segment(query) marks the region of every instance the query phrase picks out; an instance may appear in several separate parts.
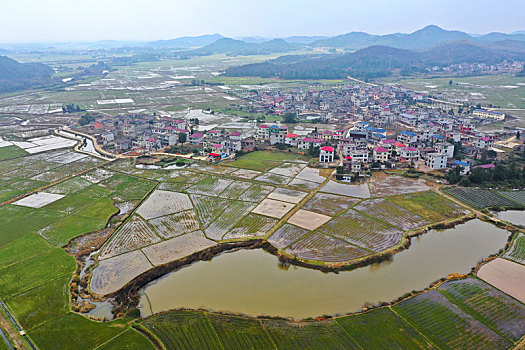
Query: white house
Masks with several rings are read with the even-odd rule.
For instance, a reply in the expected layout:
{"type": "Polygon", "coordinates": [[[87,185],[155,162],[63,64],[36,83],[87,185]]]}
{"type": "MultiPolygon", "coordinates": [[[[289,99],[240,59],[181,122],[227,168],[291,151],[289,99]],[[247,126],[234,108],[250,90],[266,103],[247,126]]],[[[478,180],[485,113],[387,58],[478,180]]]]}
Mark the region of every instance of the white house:
{"type": "Polygon", "coordinates": [[[453,158],[454,154],[454,144],[452,144],[444,142],[445,143],[439,143],[434,146],[436,147],[434,147],[437,153],[441,153],[446,154],[448,158],[453,158]]]}
{"type": "Polygon", "coordinates": [[[334,160],[334,148],[329,146],[325,146],[320,148],[320,154],[319,161],[321,162],[328,163],[332,163],[334,160]]]}
{"type": "Polygon", "coordinates": [[[389,152],[385,147],[379,146],[381,147],[376,147],[373,151],[373,155],[374,161],[379,162],[387,162],[388,160],[388,156],[389,152]]]}
{"type": "Polygon", "coordinates": [[[399,152],[400,153],[400,157],[405,159],[408,161],[415,161],[419,160],[420,154],[419,150],[417,148],[413,147],[409,147],[401,148],[399,152]]]}
{"type": "Polygon", "coordinates": [[[447,166],[448,157],[446,154],[438,153],[428,153],[426,157],[425,162],[425,166],[435,170],[440,169],[446,168],[447,166]]]}

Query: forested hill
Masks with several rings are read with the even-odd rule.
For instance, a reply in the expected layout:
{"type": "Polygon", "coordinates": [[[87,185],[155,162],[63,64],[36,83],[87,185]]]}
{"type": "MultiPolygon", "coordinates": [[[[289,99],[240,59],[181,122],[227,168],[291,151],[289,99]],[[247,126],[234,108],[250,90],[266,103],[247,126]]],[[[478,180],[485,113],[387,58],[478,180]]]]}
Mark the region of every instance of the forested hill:
{"type": "Polygon", "coordinates": [[[21,90],[45,84],[50,82],[53,73],[53,69],[46,65],[38,63],[20,63],[6,56],[0,56],[0,93],[2,93],[21,90]]]}
{"type": "Polygon", "coordinates": [[[222,38],[213,43],[198,49],[193,50],[188,52],[189,55],[208,55],[217,54],[240,55],[251,55],[266,54],[282,52],[289,52],[295,49],[297,45],[291,44],[281,39],[275,39],[259,43],[249,43],[239,40],[228,38],[222,38]]]}
{"type": "Polygon", "coordinates": [[[330,79],[343,78],[349,75],[354,77],[369,78],[388,76],[395,70],[401,70],[402,75],[424,70],[426,67],[439,66],[444,66],[461,63],[472,63],[481,62],[489,64],[498,63],[504,60],[525,60],[525,50],[515,52],[481,46],[468,42],[454,42],[438,46],[429,50],[421,52],[378,45],[366,48],[353,53],[337,54],[309,57],[308,55],[300,56],[286,56],[260,63],[227,68],[225,76],[245,76],[278,77],[286,79],[330,79]]]}

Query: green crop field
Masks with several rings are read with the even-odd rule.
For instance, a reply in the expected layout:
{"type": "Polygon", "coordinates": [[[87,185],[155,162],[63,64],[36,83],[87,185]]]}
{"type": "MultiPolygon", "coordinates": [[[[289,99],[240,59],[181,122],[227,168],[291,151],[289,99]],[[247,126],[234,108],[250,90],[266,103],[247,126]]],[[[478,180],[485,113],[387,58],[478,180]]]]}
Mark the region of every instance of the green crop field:
{"type": "Polygon", "coordinates": [[[434,344],[440,348],[449,349],[500,349],[509,348],[511,344],[508,340],[491,330],[473,317],[463,311],[436,290],[419,295],[394,306],[392,309],[406,321],[424,335],[434,344]]]}
{"type": "Polygon", "coordinates": [[[282,162],[287,161],[291,161],[303,159],[302,156],[290,153],[280,152],[257,151],[242,156],[238,158],[234,161],[228,162],[224,162],[224,165],[227,165],[235,167],[248,169],[261,171],[265,171],[270,169],[278,165],[282,162]]]}
{"type": "Polygon", "coordinates": [[[525,191],[498,191],[498,193],[522,205],[523,206],[525,206],[525,191]]]}
{"type": "Polygon", "coordinates": [[[512,260],[522,264],[525,264],[525,235],[521,232],[518,237],[515,240],[510,251],[506,253],[506,257],[512,260]]]}
{"type": "MultiPolygon", "coordinates": [[[[149,349],[153,345],[140,333],[128,330],[129,326],[121,321],[116,321],[109,323],[97,323],[75,314],[69,313],[69,282],[76,268],[75,261],[61,249],[50,246],[37,232],[47,227],[46,233],[53,237],[61,238],[65,242],[65,236],[84,234],[94,222],[97,227],[103,227],[107,218],[101,220],[71,214],[64,219],[65,213],[42,208],[36,209],[12,205],[5,205],[0,208],[0,224],[3,228],[0,234],[0,298],[20,323],[40,349],[92,349],[102,344],[109,348],[149,349]],[[124,347],[117,346],[115,341],[109,341],[120,335],[124,347]]],[[[92,192],[95,196],[82,203],[86,204],[86,214],[95,217],[109,216],[116,210],[108,198],[101,198],[97,195],[103,188],[94,185],[80,191],[84,197],[92,192]]],[[[77,191],[69,203],[73,203],[81,197],[77,191]]],[[[85,206],[79,206],[80,214],[85,206]]]]}
{"type": "Polygon", "coordinates": [[[11,310],[17,315],[21,324],[26,330],[30,330],[39,325],[50,320],[64,315],[69,309],[69,291],[68,284],[71,278],[70,273],[37,286],[7,299],[6,303],[11,310]]]}
{"type": "Polygon", "coordinates": [[[26,151],[16,146],[12,145],[12,146],[1,147],[0,150],[0,160],[13,158],[23,156],[28,154],[26,151]]]}
{"type": "Polygon", "coordinates": [[[493,330],[504,336],[513,342],[518,341],[525,332],[525,305],[512,298],[486,283],[480,280],[473,278],[468,279],[448,282],[437,289],[453,302],[482,322],[493,330]]]}
{"type": "Polygon", "coordinates": [[[263,324],[278,349],[359,349],[359,347],[335,321],[304,323],[296,324],[279,321],[264,320],[263,324]]]}
{"type": "Polygon", "coordinates": [[[116,174],[111,178],[100,183],[106,186],[112,191],[111,198],[117,202],[121,202],[142,199],[148,192],[154,188],[155,184],[154,182],[148,180],[120,174],[116,174]]]}
{"type": "Polygon", "coordinates": [[[0,288],[2,297],[16,295],[23,291],[28,290],[36,286],[49,282],[54,279],[74,271],[75,267],[74,260],[59,249],[52,249],[47,252],[27,259],[0,269],[0,288]]]}
{"type": "Polygon", "coordinates": [[[221,347],[215,331],[205,313],[199,312],[174,311],[169,313],[156,315],[143,322],[142,325],[157,337],[167,349],[217,349],[221,347]]]}
{"type": "Polygon", "coordinates": [[[93,201],[87,206],[83,207],[81,211],[77,213],[79,216],[96,219],[107,220],[112,215],[118,212],[117,208],[113,206],[113,202],[108,198],[104,197],[93,201]]]}
{"type": "Polygon", "coordinates": [[[438,222],[460,216],[466,214],[468,211],[452,201],[432,191],[426,191],[393,196],[385,198],[411,211],[433,222],[438,222]]]}
{"type": "Polygon", "coordinates": [[[214,328],[219,339],[222,344],[224,349],[274,349],[275,346],[263,327],[259,320],[224,316],[212,314],[208,314],[208,317],[211,323],[214,328]]]}
{"type": "Polygon", "coordinates": [[[48,251],[49,247],[41,236],[30,234],[32,235],[26,235],[2,247],[0,251],[0,266],[4,267],[8,267],[9,265],[18,263],[27,259],[44,253],[48,251]]]}
{"type": "Polygon", "coordinates": [[[114,338],[126,330],[129,327],[121,321],[116,321],[109,323],[100,323],[94,322],[80,315],[69,313],[61,317],[53,319],[33,329],[30,333],[33,340],[38,344],[41,349],[87,350],[92,349],[114,338]]]}
{"type": "Polygon", "coordinates": [[[114,338],[103,344],[96,349],[99,350],[154,350],[155,346],[145,337],[137,331],[133,329],[128,329],[114,338]]]}
{"type": "Polygon", "coordinates": [[[74,214],[72,214],[59,221],[52,224],[41,231],[40,230],[41,235],[47,239],[50,244],[61,247],[67,244],[72,239],[80,235],[103,228],[105,225],[107,220],[90,218],[85,217],[74,214]]]}
{"type": "Polygon", "coordinates": [[[473,207],[479,209],[498,207],[517,207],[522,206],[521,204],[501,195],[495,191],[483,189],[452,187],[444,190],[444,192],[473,207]]]}
{"type": "Polygon", "coordinates": [[[416,349],[427,348],[431,345],[425,340],[423,336],[399,318],[388,308],[381,308],[364,314],[339,318],[335,320],[355,341],[370,348],[379,349],[416,349]]]}
{"type": "Polygon", "coordinates": [[[56,201],[45,206],[46,210],[58,211],[67,214],[69,214],[77,212],[87,205],[92,202],[91,198],[86,197],[75,194],[71,195],[68,195],[56,201]]]}

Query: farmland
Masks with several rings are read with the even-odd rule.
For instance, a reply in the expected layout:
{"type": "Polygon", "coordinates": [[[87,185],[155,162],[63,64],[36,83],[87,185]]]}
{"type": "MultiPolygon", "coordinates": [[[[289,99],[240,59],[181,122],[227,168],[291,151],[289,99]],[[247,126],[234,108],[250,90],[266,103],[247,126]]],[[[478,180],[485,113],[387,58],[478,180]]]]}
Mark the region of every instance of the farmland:
{"type": "Polygon", "coordinates": [[[480,209],[499,207],[522,207],[523,205],[493,190],[484,189],[464,188],[455,187],[444,190],[446,193],[475,208],[480,209]]]}
{"type": "Polygon", "coordinates": [[[437,289],[453,302],[474,316],[495,331],[514,342],[518,340],[525,332],[525,310],[522,304],[491,286],[476,279],[472,279],[448,282],[437,289]]]}
{"type": "Polygon", "coordinates": [[[221,347],[231,349],[323,349],[327,348],[348,349],[378,348],[393,349],[417,349],[430,348],[453,349],[478,349],[511,348],[525,332],[523,325],[525,306],[502,293],[493,287],[475,278],[445,282],[438,288],[408,299],[389,307],[384,307],[353,315],[336,317],[332,319],[306,322],[291,322],[283,320],[257,319],[223,315],[201,311],[170,311],[149,317],[140,324],[157,337],[166,348],[221,347]]]}
{"type": "MultiPolygon", "coordinates": [[[[236,241],[265,238],[282,253],[315,263],[340,263],[364,257],[396,245],[403,233],[428,223],[452,219],[465,214],[466,210],[434,192],[403,193],[396,196],[368,199],[363,186],[344,185],[344,195],[318,192],[307,201],[303,200],[312,189],[320,189],[326,179],[321,173],[285,153],[282,157],[272,154],[272,163],[267,170],[250,170],[241,168],[208,166],[171,170],[138,169],[126,159],[105,165],[89,156],[78,157],[62,150],[48,151],[52,164],[48,165],[41,153],[24,155],[19,161],[27,165],[26,173],[14,168],[10,160],[0,161],[0,172],[6,192],[24,194],[55,179],[58,183],[26,196],[19,202],[0,206],[0,220],[8,233],[0,236],[0,296],[41,349],[74,348],[79,339],[78,332],[91,337],[78,348],[110,348],[123,344],[132,348],[152,348],[152,342],[123,322],[94,323],[70,311],[69,284],[76,269],[75,260],[61,248],[90,232],[110,237],[102,246],[88,281],[89,291],[103,295],[117,291],[135,278],[156,267],[221,244],[223,240],[236,241]],[[55,332],[58,327],[76,334],[71,337],[55,332]],[[291,185],[281,188],[282,181],[291,185]],[[284,218],[294,208],[294,213],[284,218]]],[[[326,347],[357,348],[368,337],[350,317],[333,321],[292,323],[272,320],[259,320],[198,312],[179,312],[157,315],[140,322],[167,347],[192,348],[199,346],[238,348],[255,348],[326,347]]],[[[497,335],[480,338],[480,344],[509,344],[517,339],[520,330],[506,330],[498,326],[510,317],[521,317],[519,313],[489,318],[479,303],[454,299],[454,304],[471,305],[475,319],[497,335]]],[[[368,321],[387,324],[390,338],[406,347],[426,344],[416,331],[395,314],[379,311],[368,321]],[[412,336],[401,339],[399,328],[412,336]]],[[[499,305],[511,305],[508,300],[498,296],[499,305]]]]}
{"type": "Polygon", "coordinates": [[[356,247],[340,239],[336,238],[317,232],[313,232],[292,244],[284,250],[291,255],[302,259],[311,260],[318,260],[332,262],[336,262],[352,260],[368,255],[370,253],[365,250],[356,247]]]}
{"type": "Polygon", "coordinates": [[[401,239],[402,232],[394,227],[386,223],[369,216],[364,215],[352,209],[350,209],[335,218],[319,228],[319,230],[340,238],[363,248],[373,251],[381,251],[398,243],[401,239]]]}
{"type": "Polygon", "coordinates": [[[386,348],[419,349],[431,346],[426,339],[408,324],[398,317],[388,308],[382,308],[368,313],[352,316],[337,318],[336,322],[350,334],[354,340],[360,344],[366,344],[371,348],[386,348]]]}
{"type": "Polygon", "coordinates": [[[481,349],[508,348],[512,344],[508,340],[496,333],[454,304],[436,290],[419,295],[393,307],[393,310],[401,317],[425,335],[429,340],[440,348],[481,349]]]}
{"type": "Polygon", "coordinates": [[[438,222],[460,216],[468,213],[468,210],[432,191],[427,191],[423,192],[420,192],[390,197],[385,198],[392,201],[398,205],[433,222],[438,222]]]}
{"type": "Polygon", "coordinates": [[[403,208],[393,203],[380,198],[378,199],[372,199],[364,201],[354,207],[354,209],[375,217],[403,230],[409,230],[426,225],[426,224],[430,223],[418,215],[403,208]]]}
{"type": "Polygon", "coordinates": [[[278,165],[283,161],[291,161],[303,159],[301,157],[296,155],[283,153],[273,153],[258,151],[243,156],[236,160],[225,164],[235,167],[240,168],[259,171],[266,171],[278,165]]]}
{"type": "Polygon", "coordinates": [[[514,241],[509,252],[506,253],[506,257],[510,259],[519,263],[525,264],[525,235],[521,232],[514,241]]]}

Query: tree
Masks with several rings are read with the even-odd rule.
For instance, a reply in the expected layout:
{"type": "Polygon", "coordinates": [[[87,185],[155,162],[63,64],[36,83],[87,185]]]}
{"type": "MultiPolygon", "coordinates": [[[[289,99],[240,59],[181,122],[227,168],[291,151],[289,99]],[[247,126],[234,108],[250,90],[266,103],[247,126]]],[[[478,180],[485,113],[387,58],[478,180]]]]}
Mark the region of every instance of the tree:
{"type": "Polygon", "coordinates": [[[494,181],[503,181],[505,180],[507,176],[506,177],[507,170],[503,165],[499,164],[497,165],[496,165],[494,169],[493,176],[494,181]]]}
{"type": "Polygon", "coordinates": [[[449,82],[449,85],[453,85],[453,81],[451,79],[449,82]]]}
{"type": "Polygon", "coordinates": [[[181,131],[178,135],[178,142],[182,144],[183,144],[187,141],[187,137],[186,133],[182,132],[181,131]]]}
{"type": "Polygon", "coordinates": [[[459,182],[462,178],[460,174],[461,170],[462,169],[458,166],[455,167],[455,168],[448,170],[447,175],[447,180],[449,183],[450,184],[455,184],[459,182]]]}
{"type": "Polygon", "coordinates": [[[283,117],[283,122],[286,123],[297,123],[297,117],[295,113],[286,113],[283,117]]]}
{"type": "Polygon", "coordinates": [[[470,182],[474,183],[479,184],[486,180],[487,178],[487,174],[483,168],[479,167],[475,168],[474,168],[470,176],[469,177],[470,182]]]}
{"type": "Polygon", "coordinates": [[[487,156],[490,158],[496,158],[497,156],[497,152],[493,150],[488,150],[487,152],[487,156]]]}

